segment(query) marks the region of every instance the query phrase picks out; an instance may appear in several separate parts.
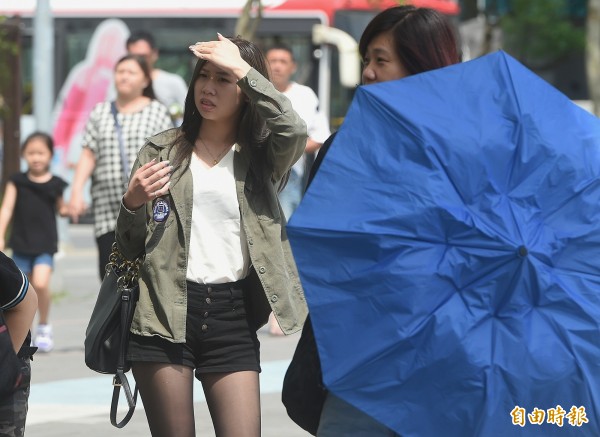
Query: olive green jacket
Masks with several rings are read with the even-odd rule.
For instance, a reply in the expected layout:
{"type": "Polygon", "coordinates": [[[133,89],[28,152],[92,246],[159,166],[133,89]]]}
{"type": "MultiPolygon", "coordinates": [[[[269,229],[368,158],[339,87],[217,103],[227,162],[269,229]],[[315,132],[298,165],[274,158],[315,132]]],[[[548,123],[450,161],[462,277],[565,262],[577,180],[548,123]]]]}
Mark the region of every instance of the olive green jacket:
{"type": "MultiPolygon", "coordinates": [[[[257,106],[258,111],[267,121],[271,134],[263,153],[256,159],[258,152],[245,147],[237,147],[234,156],[234,172],[242,225],[245,232],[252,267],[248,279],[249,284],[246,302],[249,319],[255,329],[265,324],[272,309],[286,335],[301,329],[307,314],[306,303],[285,230],[285,219],[278,201],[277,189],[291,167],[303,153],[307,136],[305,124],[293,110],[289,100],[275,89],[271,83],[253,69],[237,84],[257,106]],[[257,154],[251,161],[251,153],[257,154]]],[[[118,247],[125,257],[132,259],[144,252],[146,256],[140,274],[140,297],[135,311],[131,332],[144,336],[157,335],[176,343],[185,342],[186,332],[187,292],[186,277],[191,228],[193,187],[188,161],[174,170],[167,199],[172,210],[164,222],[156,222],[153,218],[152,202],[133,212],[129,211],[122,205],[117,219],[116,236],[118,247]]],[[[151,137],[140,151],[131,173],[152,159],[167,160],[170,149],[178,133],[178,129],[171,129],[151,137]]]]}

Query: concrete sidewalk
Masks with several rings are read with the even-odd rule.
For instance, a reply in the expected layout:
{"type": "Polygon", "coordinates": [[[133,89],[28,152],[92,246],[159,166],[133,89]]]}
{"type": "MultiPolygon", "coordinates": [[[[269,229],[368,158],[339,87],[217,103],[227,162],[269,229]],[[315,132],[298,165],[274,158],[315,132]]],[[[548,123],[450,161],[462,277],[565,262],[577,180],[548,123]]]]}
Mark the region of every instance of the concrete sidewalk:
{"type": "MultiPolygon", "coordinates": [[[[97,374],[86,367],[84,361],[83,341],[88,320],[95,302],[100,283],[97,270],[97,254],[91,225],[69,225],[67,241],[55,259],[55,271],[52,279],[53,301],[50,317],[54,329],[56,346],[49,354],[37,353],[32,364],[33,379],[26,433],[27,437],[59,437],[76,436],[97,437],[111,435],[150,436],[143,407],[140,402],[130,423],[122,431],[110,426],[109,412],[112,393],[111,376],[97,374]]],[[[262,435],[266,437],[299,437],[309,435],[289,419],[281,402],[281,383],[300,334],[283,338],[270,336],[264,328],[259,331],[262,366],[261,381],[262,435]]],[[[196,431],[198,436],[215,436],[200,384],[194,386],[195,398],[196,431]]],[[[127,404],[122,400],[121,405],[127,404]]]]}

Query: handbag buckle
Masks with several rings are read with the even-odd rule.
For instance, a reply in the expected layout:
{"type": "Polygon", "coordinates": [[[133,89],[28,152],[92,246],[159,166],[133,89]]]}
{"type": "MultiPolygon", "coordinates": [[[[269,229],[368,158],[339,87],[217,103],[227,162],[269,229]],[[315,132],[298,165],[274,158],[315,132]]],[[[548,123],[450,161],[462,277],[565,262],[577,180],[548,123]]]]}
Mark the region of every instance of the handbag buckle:
{"type": "Polygon", "coordinates": [[[121,387],[122,385],[121,381],[120,380],[117,375],[114,375],[112,385],[115,387],[121,387]]]}

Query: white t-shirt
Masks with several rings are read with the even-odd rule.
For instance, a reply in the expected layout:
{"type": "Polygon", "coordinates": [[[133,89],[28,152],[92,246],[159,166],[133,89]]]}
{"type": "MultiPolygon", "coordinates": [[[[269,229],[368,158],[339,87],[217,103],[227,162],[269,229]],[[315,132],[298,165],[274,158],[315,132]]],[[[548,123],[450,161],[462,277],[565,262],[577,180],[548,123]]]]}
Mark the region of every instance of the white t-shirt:
{"type": "Polygon", "coordinates": [[[193,202],[191,230],[186,278],[190,281],[207,284],[234,282],[247,276],[249,265],[249,256],[245,233],[241,224],[241,219],[234,175],[234,146],[218,164],[209,169],[193,152],[190,164],[190,169],[193,179],[193,202]]]}
{"type": "MultiPolygon", "coordinates": [[[[319,110],[319,102],[317,97],[313,90],[309,87],[295,82],[291,82],[287,90],[283,93],[290,101],[293,108],[306,123],[308,136],[319,143],[324,143],[326,139],[330,136],[330,131],[326,115],[319,110]]],[[[296,162],[292,169],[299,175],[303,175],[305,158],[304,155],[296,162]]]]}

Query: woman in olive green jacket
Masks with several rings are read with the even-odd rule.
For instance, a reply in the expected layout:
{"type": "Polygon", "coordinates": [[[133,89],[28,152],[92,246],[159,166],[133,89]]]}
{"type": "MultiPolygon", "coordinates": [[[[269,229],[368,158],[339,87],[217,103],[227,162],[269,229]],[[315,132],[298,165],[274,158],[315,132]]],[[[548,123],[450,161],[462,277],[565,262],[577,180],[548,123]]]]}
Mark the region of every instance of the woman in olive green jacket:
{"type": "Polygon", "coordinates": [[[116,237],[120,251],[129,259],[146,254],[140,274],[140,295],[133,321],[128,355],[142,398],[153,436],[194,436],[193,393],[193,374],[202,382],[217,436],[260,436],[259,347],[256,330],[267,322],[272,310],[286,334],[300,330],[306,316],[306,305],[284,228],[284,218],[277,199],[277,193],[291,167],[302,154],[306,140],[306,127],[292,108],[290,102],[271,85],[263,56],[253,44],[238,38],[227,39],[218,34],[218,41],[198,43],[189,48],[199,58],[187,94],[182,126],[151,137],[139,153],[117,221],[116,237]]]}

